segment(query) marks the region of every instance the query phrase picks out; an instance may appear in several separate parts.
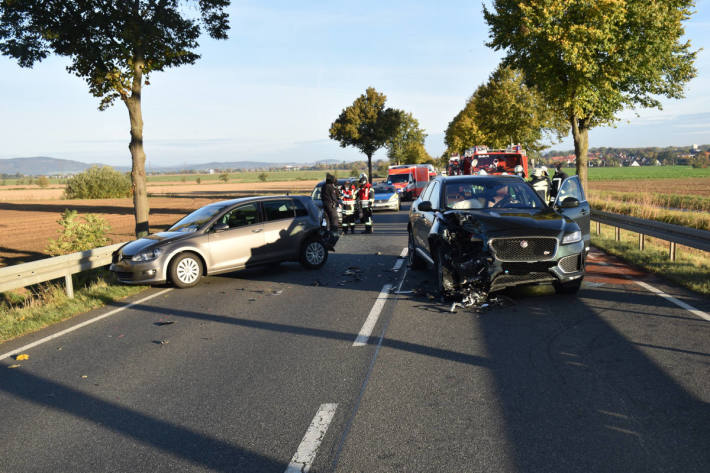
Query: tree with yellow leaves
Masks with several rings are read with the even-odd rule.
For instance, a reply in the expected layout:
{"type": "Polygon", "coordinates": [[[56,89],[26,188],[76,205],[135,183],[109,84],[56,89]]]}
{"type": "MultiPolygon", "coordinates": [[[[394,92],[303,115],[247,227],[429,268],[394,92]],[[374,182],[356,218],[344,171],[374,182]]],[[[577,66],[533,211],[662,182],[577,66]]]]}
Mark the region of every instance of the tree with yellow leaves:
{"type": "Polygon", "coordinates": [[[697,74],[693,65],[696,55],[689,42],[683,40],[684,32],[683,23],[692,15],[693,0],[660,1],[654,0],[494,0],[491,9],[484,7],[484,15],[490,29],[489,47],[507,52],[503,63],[523,72],[527,83],[536,87],[550,105],[566,115],[571,127],[575,148],[577,172],[585,186],[587,179],[588,130],[594,127],[611,124],[617,120],[617,114],[625,108],[646,107],[662,108],[658,97],[683,98],[685,85],[697,74]]]}

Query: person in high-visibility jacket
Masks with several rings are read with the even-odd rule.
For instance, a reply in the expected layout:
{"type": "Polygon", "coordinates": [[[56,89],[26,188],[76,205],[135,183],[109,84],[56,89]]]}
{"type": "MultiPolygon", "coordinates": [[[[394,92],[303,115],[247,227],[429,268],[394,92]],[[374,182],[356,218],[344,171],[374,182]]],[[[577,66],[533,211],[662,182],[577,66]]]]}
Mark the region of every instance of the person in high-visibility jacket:
{"type": "Polygon", "coordinates": [[[355,231],[356,196],[357,189],[353,183],[348,179],[341,188],[342,212],[342,231],[344,235],[349,229],[353,234],[355,231]]]}
{"type": "Polygon", "coordinates": [[[373,226],[372,211],[374,204],[374,190],[368,181],[367,177],[363,172],[359,179],[359,186],[357,190],[357,202],[359,210],[361,214],[361,220],[365,225],[365,229],[363,233],[373,233],[373,226]]]}

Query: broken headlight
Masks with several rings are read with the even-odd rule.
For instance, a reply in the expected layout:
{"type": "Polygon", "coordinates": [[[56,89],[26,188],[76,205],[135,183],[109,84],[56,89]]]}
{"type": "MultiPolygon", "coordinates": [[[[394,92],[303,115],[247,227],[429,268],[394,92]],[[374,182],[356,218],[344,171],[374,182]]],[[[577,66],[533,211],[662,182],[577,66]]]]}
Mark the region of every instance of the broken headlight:
{"type": "Polygon", "coordinates": [[[572,233],[565,235],[562,240],[562,244],[568,244],[577,242],[581,240],[582,239],[581,234],[581,230],[580,232],[579,230],[572,233]]]}

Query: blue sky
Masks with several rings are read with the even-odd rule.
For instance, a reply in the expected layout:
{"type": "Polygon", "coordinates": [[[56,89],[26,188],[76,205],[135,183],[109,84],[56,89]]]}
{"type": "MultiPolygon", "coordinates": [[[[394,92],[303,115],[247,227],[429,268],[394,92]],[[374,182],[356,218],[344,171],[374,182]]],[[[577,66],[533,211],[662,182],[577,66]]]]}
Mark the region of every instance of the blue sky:
{"type": "MultiPolygon", "coordinates": [[[[323,159],[359,160],[365,157],[352,148],[344,149],[328,139],[328,128],[338,114],[370,85],[388,96],[387,105],[412,112],[429,135],[426,146],[430,154],[438,156],[444,151],[443,133],[448,123],[498,64],[500,55],[484,46],[489,33],[481,14],[480,1],[413,2],[409,1],[233,1],[230,10],[232,28],[229,41],[201,40],[202,59],[193,65],[154,74],[143,95],[144,137],[149,166],[216,161],[258,160],[288,162],[310,162],[323,159]]],[[[44,156],[130,166],[128,114],[122,102],[101,113],[83,81],[65,72],[66,61],[54,56],[30,69],[22,69],[6,57],[0,56],[0,123],[2,143],[0,158],[44,156]]],[[[697,12],[685,26],[694,48],[703,48],[697,59],[698,77],[688,85],[686,100],[664,102],[664,110],[625,111],[616,127],[592,129],[589,146],[660,146],[710,143],[710,25],[709,0],[696,1],[697,12]]],[[[554,149],[572,149],[569,137],[554,149]]]]}

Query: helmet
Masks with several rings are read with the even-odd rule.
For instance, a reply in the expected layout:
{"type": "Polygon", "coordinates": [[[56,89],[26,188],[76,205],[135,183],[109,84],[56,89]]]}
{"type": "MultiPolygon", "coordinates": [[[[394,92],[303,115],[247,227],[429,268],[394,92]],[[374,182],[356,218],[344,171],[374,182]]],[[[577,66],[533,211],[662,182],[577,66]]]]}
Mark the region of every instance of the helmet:
{"type": "Polygon", "coordinates": [[[524,169],[522,165],[516,165],[514,168],[514,172],[517,174],[522,174],[524,171],[524,169]]]}
{"type": "Polygon", "coordinates": [[[368,179],[365,173],[362,173],[359,178],[359,181],[357,181],[361,184],[363,184],[367,183],[368,179]]]}
{"type": "Polygon", "coordinates": [[[478,175],[485,175],[489,174],[484,170],[482,169],[478,171],[478,175]]]}
{"type": "Polygon", "coordinates": [[[544,174],[549,174],[548,171],[547,167],[545,166],[543,166],[540,168],[544,174]]]}
{"type": "Polygon", "coordinates": [[[535,168],[533,172],[533,176],[537,178],[541,178],[543,176],[544,170],[543,168],[535,168]]]}

